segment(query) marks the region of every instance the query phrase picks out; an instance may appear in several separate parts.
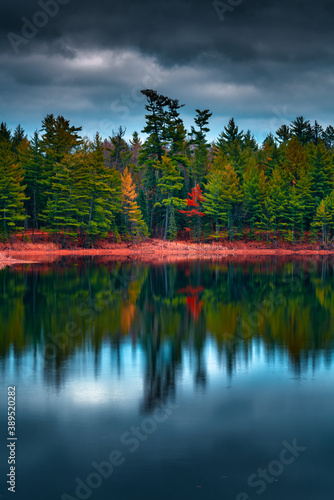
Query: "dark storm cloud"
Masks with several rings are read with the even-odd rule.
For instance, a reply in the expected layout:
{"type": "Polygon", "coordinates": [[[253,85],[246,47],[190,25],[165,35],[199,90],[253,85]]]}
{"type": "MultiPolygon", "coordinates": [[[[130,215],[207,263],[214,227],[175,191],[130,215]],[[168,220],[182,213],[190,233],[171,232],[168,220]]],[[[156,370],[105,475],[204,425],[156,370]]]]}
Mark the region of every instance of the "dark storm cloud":
{"type": "Polygon", "coordinates": [[[38,126],[40,120],[47,112],[62,113],[82,123],[85,130],[101,129],[105,133],[122,123],[132,130],[143,126],[144,102],[139,90],[144,87],[154,88],[185,103],[184,113],[187,124],[195,107],[209,107],[214,113],[212,124],[219,132],[231,115],[235,116],[244,127],[250,126],[260,136],[265,130],[274,132],[276,127],[300,114],[330,124],[334,109],[332,97],[334,37],[333,30],[334,6],[331,1],[304,1],[232,0],[213,3],[209,1],[154,1],[126,2],[64,0],[45,2],[5,0],[1,13],[0,48],[1,119],[10,123],[34,121],[33,129],[38,126]]]}

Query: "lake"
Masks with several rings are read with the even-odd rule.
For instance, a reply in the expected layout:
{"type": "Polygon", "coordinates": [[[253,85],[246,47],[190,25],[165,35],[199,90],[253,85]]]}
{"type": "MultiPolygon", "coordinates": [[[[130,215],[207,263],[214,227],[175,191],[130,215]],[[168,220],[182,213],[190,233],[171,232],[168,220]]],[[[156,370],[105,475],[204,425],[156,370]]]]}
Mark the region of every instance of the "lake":
{"type": "Polygon", "coordinates": [[[1,495],[7,499],[10,444],[15,452],[16,499],[53,500],[93,499],[100,500],[174,499],[179,500],[248,500],[257,498],[272,500],[319,500],[332,498],[334,459],[334,274],[333,260],[325,257],[314,259],[254,258],[248,261],[226,260],[194,261],[148,265],[131,261],[123,262],[81,257],[60,259],[52,264],[20,265],[0,271],[0,346],[1,495]],[[16,441],[7,438],[7,389],[15,386],[16,441]]]}

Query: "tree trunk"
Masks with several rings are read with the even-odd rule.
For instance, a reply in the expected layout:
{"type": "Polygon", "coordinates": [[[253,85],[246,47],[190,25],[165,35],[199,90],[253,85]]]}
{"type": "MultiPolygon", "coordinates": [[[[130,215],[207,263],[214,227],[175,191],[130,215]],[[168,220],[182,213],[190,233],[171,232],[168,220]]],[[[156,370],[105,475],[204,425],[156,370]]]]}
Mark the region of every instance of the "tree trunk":
{"type": "Polygon", "coordinates": [[[167,204],[166,209],[166,220],[165,227],[164,240],[168,239],[167,238],[168,224],[169,207],[167,204]]]}

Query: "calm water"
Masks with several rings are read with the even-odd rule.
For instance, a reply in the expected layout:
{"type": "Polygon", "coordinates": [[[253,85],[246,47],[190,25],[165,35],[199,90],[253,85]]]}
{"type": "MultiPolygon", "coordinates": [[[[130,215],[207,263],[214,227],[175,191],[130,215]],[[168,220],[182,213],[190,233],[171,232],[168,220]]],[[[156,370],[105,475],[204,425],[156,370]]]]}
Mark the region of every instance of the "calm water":
{"type": "Polygon", "coordinates": [[[272,500],[326,500],[333,497],[334,443],[334,321],[333,262],[327,260],[309,261],[260,260],[253,262],[204,262],[147,266],[142,264],[79,260],[61,260],[52,266],[41,265],[23,266],[0,271],[0,351],[1,493],[3,498],[11,498],[7,488],[7,386],[16,386],[17,437],[16,455],[16,499],[53,500],[93,499],[102,500],[172,499],[177,500],[242,500],[258,498],[272,500]]]}

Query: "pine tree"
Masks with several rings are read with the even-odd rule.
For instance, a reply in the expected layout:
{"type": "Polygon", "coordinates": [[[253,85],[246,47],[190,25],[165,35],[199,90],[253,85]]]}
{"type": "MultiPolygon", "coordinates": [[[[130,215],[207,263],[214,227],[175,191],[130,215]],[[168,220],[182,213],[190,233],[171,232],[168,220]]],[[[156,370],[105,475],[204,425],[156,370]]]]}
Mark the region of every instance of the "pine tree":
{"type": "Polygon", "coordinates": [[[316,146],[320,140],[321,142],[324,138],[324,131],[322,126],[316,121],[315,121],[313,126],[311,128],[311,139],[316,146]]]}
{"type": "Polygon", "coordinates": [[[328,196],[326,199],[322,199],[319,204],[317,208],[313,223],[312,224],[312,228],[316,231],[321,230],[322,238],[322,243],[325,248],[328,242],[330,233],[330,229],[333,225],[333,212],[328,204],[328,196]]]}
{"type": "Polygon", "coordinates": [[[235,170],[232,165],[226,163],[223,152],[219,152],[215,158],[212,167],[212,172],[220,171],[222,178],[221,184],[222,188],[221,199],[223,210],[221,214],[221,220],[228,228],[228,235],[230,239],[233,239],[235,233],[236,225],[240,223],[241,208],[241,204],[243,196],[240,186],[240,180],[235,170]]]}
{"type": "Polygon", "coordinates": [[[302,217],[300,230],[301,238],[303,235],[305,230],[309,228],[313,218],[314,212],[314,201],[312,196],[311,187],[311,179],[309,173],[304,170],[300,172],[299,178],[296,182],[296,193],[299,198],[302,209],[302,217]]]}
{"type": "Polygon", "coordinates": [[[223,189],[222,194],[222,200],[226,216],[228,228],[228,234],[230,239],[233,239],[235,231],[235,226],[238,221],[239,214],[237,209],[240,207],[242,200],[242,192],[240,188],[240,182],[237,174],[234,168],[230,165],[226,165],[222,172],[222,185],[223,189]]]}
{"type": "Polygon", "coordinates": [[[325,129],[323,136],[323,141],[325,145],[326,149],[333,149],[334,147],[334,127],[330,125],[325,129]]]}
{"type": "Polygon", "coordinates": [[[35,230],[40,228],[41,221],[40,217],[42,208],[42,195],[43,197],[41,181],[43,168],[43,158],[41,152],[39,136],[36,130],[29,144],[26,140],[22,141],[18,147],[18,158],[25,172],[24,179],[24,183],[26,186],[26,194],[27,198],[25,202],[26,212],[30,226],[35,230]]]}
{"type": "Polygon", "coordinates": [[[296,185],[294,183],[293,186],[289,189],[288,193],[288,197],[286,209],[286,218],[287,226],[286,224],[287,233],[285,236],[286,241],[295,242],[297,235],[302,236],[303,232],[304,209],[303,202],[300,192],[296,189],[296,185]]]}
{"type": "Polygon", "coordinates": [[[206,135],[210,130],[207,126],[209,122],[209,119],[212,115],[208,109],[201,111],[196,108],[196,116],[194,121],[198,128],[191,127],[191,143],[194,147],[191,165],[191,175],[194,185],[202,182],[207,172],[208,160],[208,150],[210,146],[206,140],[206,135]]]}
{"type": "Polygon", "coordinates": [[[258,149],[258,145],[256,140],[254,136],[249,129],[244,133],[243,140],[243,145],[244,149],[250,149],[254,152],[256,152],[258,149]]]}
{"type": "Polygon", "coordinates": [[[276,131],[276,137],[277,141],[281,144],[287,144],[289,140],[290,140],[292,136],[292,132],[289,126],[288,126],[284,124],[276,131]]]}
{"type": "Polygon", "coordinates": [[[307,171],[308,167],[307,155],[305,149],[296,137],[294,137],[288,141],[287,146],[281,149],[280,162],[279,161],[281,172],[282,174],[287,181],[291,183],[293,179],[295,181],[299,178],[302,171],[307,171]]]}
{"type": "MultiPolygon", "coordinates": [[[[44,167],[41,173],[42,175],[40,181],[43,188],[43,193],[47,193],[50,192],[52,181],[57,171],[58,166],[65,156],[79,148],[82,143],[82,140],[78,133],[82,130],[82,127],[78,127],[70,126],[70,122],[62,116],[53,117],[55,116],[51,114],[45,117],[42,122],[42,135],[40,143],[42,153],[44,160],[44,167]]],[[[43,209],[46,207],[47,200],[47,196],[43,195],[42,199],[43,209]]]]}
{"type": "Polygon", "coordinates": [[[44,218],[49,229],[58,235],[62,234],[62,245],[66,245],[66,237],[83,238],[83,246],[90,246],[97,237],[106,237],[111,230],[118,238],[118,231],[116,225],[116,215],[121,209],[121,181],[119,173],[113,168],[106,167],[104,163],[102,139],[97,133],[93,143],[85,142],[82,148],[74,153],[67,153],[60,164],[58,164],[58,170],[53,180],[46,208],[44,212],[44,218]]]}
{"type": "Polygon", "coordinates": [[[137,132],[135,131],[134,130],[132,137],[129,142],[130,142],[130,147],[131,155],[130,159],[132,170],[137,173],[142,169],[139,166],[139,156],[142,144],[142,143],[137,132]]]}
{"type": "Polygon", "coordinates": [[[88,206],[83,201],[84,191],[80,174],[83,169],[82,165],[84,162],[84,156],[82,152],[77,152],[74,154],[67,153],[63,159],[58,165],[57,171],[52,182],[51,189],[45,210],[43,215],[47,228],[58,237],[62,232],[62,244],[64,248],[68,236],[75,238],[78,236],[81,223],[80,219],[88,216],[88,206]],[[77,189],[79,185],[81,189],[77,189]]]}
{"type": "Polygon", "coordinates": [[[158,94],[155,90],[148,89],[140,91],[146,97],[148,102],[144,107],[150,113],[145,116],[146,124],[142,132],[149,135],[142,147],[141,154],[139,160],[142,163],[149,159],[157,161],[161,163],[166,147],[170,146],[173,150],[173,144],[177,137],[177,127],[183,123],[179,116],[179,109],[184,105],[180,105],[178,99],[171,99],[165,96],[158,94]]]}
{"type": "Polygon", "coordinates": [[[11,141],[12,137],[10,129],[8,128],[6,123],[2,122],[1,121],[0,128],[0,142],[4,141],[9,142],[11,141]]]}
{"type": "Polygon", "coordinates": [[[286,217],[286,213],[288,201],[287,202],[286,184],[278,168],[276,167],[273,172],[273,176],[270,180],[268,188],[268,194],[266,200],[266,208],[268,215],[268,224],[267,229],[273,230],[274,238],[276,238],[277,230],[286,230],[287,224],[286,217]]]}
{"type": "Polygon", "coordinates": [[[317,146],[311,145],[309,156],[310,174],[312,195],[314,200],[314,214],[315,212],[315,208],[320,202],[324,198],[332,191],[333,187],[334,159],[330,151],[327,151],[325,146],[321,141],[317,146]]]}
{"type": "Polygon", "coordinates": [[[18,230],[23,229],[23,221],[25,220],[24,205],[26,198],[24,193],[25,189],[23,182],[24,172],[20,164],[16,163],[16,159],[11,147],[11,144],[9,140],[4,139],[0,141],[0,235],[3,240],[6,240],[10,234],[18,230]]]}
{"type": "Polygon", "coordinates": [[[218,137],[217,143],[218,149],[224,150],[233,143],[237,141],[241,143],[243,140],[243,131],[239,131],[239,127],[235,123],[234,118],[231,118],[228,123],[228,125],[224,127],[224,129],[218,137]]]}
{"type": "Polygon", "coordinates": [[[12,139],[12,148],[15,154],[16,153],[17,155],[19,146],[24,140],[27,140],[27,137],[23,129],[20,124],[19,124],[14,131],[12,139]]]}
{"type": "Polygon", "coordinates": [[[87,157],[89,177],[88,185],[89,201],[89,216],[86,225],[86,235],[85,245],[92,244],[96,237],[105,237],[108,233],[112,231],[114,236],[118,239],[118,231],[116,219],[121,210],[122,191],[121,178],[119,173],[115,168],[106,167],[104,160],[102,138],[97,132],[93,141],[89,145],[89,149],[87,157]]]}
{"type": "Polygon", "coordinates": [[[43,132],[41,142],[41,147],[45,156],[52,164],[53,167],[62,160],[65,155],[78,148],[82,143],[82,139],[78,133],[82,130],[82,127],[78,127],[70,126],[70,121],[65,119],[62,115],[55,118],[53,114],[50,114],[45,117],[42,122],[42,130],[43,132]]]}
{"type": "Polygon", "coordinates": [[[292,122],[291,127],[291,131],[292,135],[296,137],[301,144],[304,145],[308,143],[312,140],[312,129],[309,120],[305,120],[303,116],[299,116],[293,121],[292,122]]]}
{"type": "MultiPolygon", "coordinates": [[[[154,235],[154,228],[159,227],[162,221],[163,215],[162,207],[163,195],[157,181],[161,180],[163,168],[161,168],[163,155],[173,158],[173,162],[182,165],[183,169],[187,168],[188,160],[183,152],[186,133],[182,121],[179,116],[179,111],[182,106],[177,99],[171,99],[165,96],[158,94],[155,90],[148,89],[140,91],[144,94],[148,102],[145,108],[149,113],[145,116],[146,120],[146,125],[142,131],[148,135],[141,149],[139,157],[139,164],[144,167],[143,185],[147,193],[147,222],[150,229],[150,233],[154,235]]],[[[174,208],[171,208],[171,219],[173,223],[174,212],[174,208]]]]}
{"type": "Polygon", "coordinates": [[[272,173],[279,161],[278,149],[275,142],[271,136],[267,136],[256,156],[256,160],[260,170],[264,171],[265,176],[270,177],[272,176],[272,173]]]}
{"type": "Polygon", "coordinates": [[[157,168],[162,170],[162,176],[157,185],[160,189],[162,194],[165,198],[155,204],[157,207],[161,206],[165,206],[165,219],[164,240],[168,236],[170,240],[174,240],[177,235],[177,231],[175,219],[175,208],[184,206],[185,201],[177,197],[176,194],[182,189],[183,183],[183,179],[174,161],[166,156],[163,156],[161,165],[157,164],[157,168]]]}
{"type": "Polygon", "coordinates": [[[109,155],[110,165],[120,172],[123,172],[126,167],[130,164],[131,160],[132,152],[124,137],[126,130],[124,127],[120,126],[116,134],[114,131],[112,137],[110,137],[110,141],[111,147],[106,149],[109,151],[109,155]]]}
{"type": "Polygon", "coordinates": [[[224,211],[222,194],[223,188],[223,180],[221,171],[217,170],[210,173],[207,179],[207,184],[205,185],[204,198],[203,203],[202,203],[204,212],[208,217],[208,218],[212,220],[215,227],[216,235],[218,238],[220,231],[221,225],[223,224],[225,219],[224,217],[225,213],[224,211]]]}
{"type": "Polygon", "coordinates": [[[152,163],[146,166],[143,177],[143,185],[145,193],[146,201],[146,216],[145,220],[148,227],[150,235],[154,234],[154,216],[156,211],[155,208],[157,201],[157,171],[152,163]]]}
{"type": "Polygon", "coordinates": [[[249,224],[251,238],[254,234],[254,230],[256,226],[259,226],[263,217],[263,195],[261,191],[260,175],[261,175],[259,170],[255,163],[253,162],[246,171],[244,175],[243,182],[243,188],[244,196],[243,200],[245,213],[249,224]]]}

